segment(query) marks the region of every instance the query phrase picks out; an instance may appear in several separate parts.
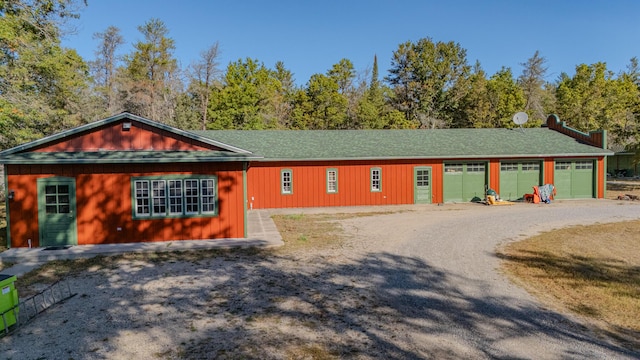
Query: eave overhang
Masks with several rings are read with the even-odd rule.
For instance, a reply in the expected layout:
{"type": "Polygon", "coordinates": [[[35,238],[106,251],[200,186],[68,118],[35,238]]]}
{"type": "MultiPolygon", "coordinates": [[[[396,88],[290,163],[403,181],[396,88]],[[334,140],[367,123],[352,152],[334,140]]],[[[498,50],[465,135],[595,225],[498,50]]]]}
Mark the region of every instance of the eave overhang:
{"type": "Polygon", "coordinates": [[[13,154],[0,158],[0,164],[117,164],[130,163],[137,164],[160,163],[191,163],[196,162],[201,163],[224,162],[243,162],[262,159],[262,157],[255,155],[231,153],[220,151],[104,151],[102,152],[30,152],[13,154]]]}

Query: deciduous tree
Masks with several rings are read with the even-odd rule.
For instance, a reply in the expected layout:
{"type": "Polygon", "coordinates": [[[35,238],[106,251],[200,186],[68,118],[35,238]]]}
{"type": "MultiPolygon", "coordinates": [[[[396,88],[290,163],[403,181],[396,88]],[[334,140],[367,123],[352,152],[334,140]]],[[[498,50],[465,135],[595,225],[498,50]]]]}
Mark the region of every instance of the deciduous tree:
{"type": "Polygon", "coordinates": [[[345,129],[347,117],[346,111],[348,103],[347,99],[339,90],[339,86],[335,79],[323,74],[313,74],[310,79],[308,85],[304,94],[298,94],[295,105],[294,118],[294,122],[299,127],[304,126],[305,129],[345,129]]]}
{"type": "Polygon", "coordinates": [[[89,63],[95,84],[96,91],[101,95],[103,102],[102,106],[106,114],[111,115],[124,110],[118,101],[116,81],[116,70],[119,65],[119,59],[117,53],[118,48],[124,44],[124,39],[120,32],[120,29],[114,26],[110,26],[103,32],[99,32],[94,34],[93,38],[99,40],[98,48],[95,52],[95,59],[89,63]]]}
{"type": "MultiPolygon", "coordinates": [[[[504,67],[491,77],[487,85],[491,107],[492,127],[501,128],[510,128],[516,126],[512,120],[514,114],[523,110],[526,104],[525,95],[522,89],[517,84],[513,77],[511,69],[504,67]]],[[[527,126],[540,125],[535,121],[530,121],[527,126]]]]}
{"type": "Polygon", "coordinates": [[[201,129],[205,131],[208,120],[208,110],[213,87],[219,82],[219,77],[221,73],[219,66],[218,58],[220,54],[219,49],[219,43],[217,42],[208,48],[200,53],[199,60],[191,64],[189,73],[190,81],[189,91],[193,93],[194,98],[199,102],[199,109],[201,117],[201,129]]]}
{"type": "Polygon", "coordinates": [[[565,73],[561,74],[556,91],[556,111],[560,118],[566,121],[573,127],[579,130],[586,131],[597,129],[608,129],[610,124],[610,119],[605,116],[605,109],[611,105],[611,98],[608,97],[608,92],[607,88],[612,80],[614,74],[607,69],[605,63],[600,62],[590,65],[582,64],[577,66],[574,76],[572,77],[565,73]]]}

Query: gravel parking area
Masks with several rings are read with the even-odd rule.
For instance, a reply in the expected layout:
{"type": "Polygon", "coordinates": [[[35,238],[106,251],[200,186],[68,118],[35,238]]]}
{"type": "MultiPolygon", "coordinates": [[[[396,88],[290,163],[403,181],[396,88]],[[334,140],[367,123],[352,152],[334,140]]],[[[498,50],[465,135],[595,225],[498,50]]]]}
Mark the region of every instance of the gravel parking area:
{"type": "MultiPolygon", "coordinates": [[[[283,359],[294,358],[413,359],[475,358],[526,359],[640,358],[640,353],[631,352],[605,339],[599,339],[580,323],[580,319],[546,310],[534,298],[499,274],[495,247],[545,231],[572,225],[640,219],[640,205],[633,202],[587,200],[583,201],[559,201],[546,205],[485,206],[472,204],[456,204],[403,207],[390,214],[358,217],[341,221],[347,240],[333,248],[311,252],[264,252],[238,251],[207,259],[156,263],[147,261],[123,261],[108,267],[92,269],[82,275],[68,279],[76,296],[48,310],[11,335],[0,339],[0,352],[6,359],[112,359],[235,358],[283,359]]],[[[364,211],[361,207],[336,209],[278,210],[279,213],[364,211]]]]}

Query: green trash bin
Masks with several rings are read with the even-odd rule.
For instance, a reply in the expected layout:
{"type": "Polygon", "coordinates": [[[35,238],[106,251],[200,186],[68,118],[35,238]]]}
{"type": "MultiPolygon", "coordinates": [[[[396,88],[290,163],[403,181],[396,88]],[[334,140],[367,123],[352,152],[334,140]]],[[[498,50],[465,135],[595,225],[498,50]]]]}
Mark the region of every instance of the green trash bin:
{"type": "Polygon", "coordinates": [[[18,309],[17,307],[19,303],[18,294],[15,286],[16,276],[0,274],[0,314],[4,314],[4,316],[0,316],[0,331],[5,331],[5,327],[9,327],[16,324],[18,309]]]}

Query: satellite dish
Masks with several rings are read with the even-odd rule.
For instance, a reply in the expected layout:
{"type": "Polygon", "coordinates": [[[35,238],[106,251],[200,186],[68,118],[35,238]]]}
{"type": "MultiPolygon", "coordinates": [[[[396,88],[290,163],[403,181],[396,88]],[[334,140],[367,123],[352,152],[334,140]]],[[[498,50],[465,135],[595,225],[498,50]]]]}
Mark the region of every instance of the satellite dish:
{"type": "Polygon", "coordinates": [[[528,117],[527,113],[523,112],[517,112],[513,117],[513,121],[516,125],[520,125],[520,126],[524,124],[528,121],[528,117]]]}

